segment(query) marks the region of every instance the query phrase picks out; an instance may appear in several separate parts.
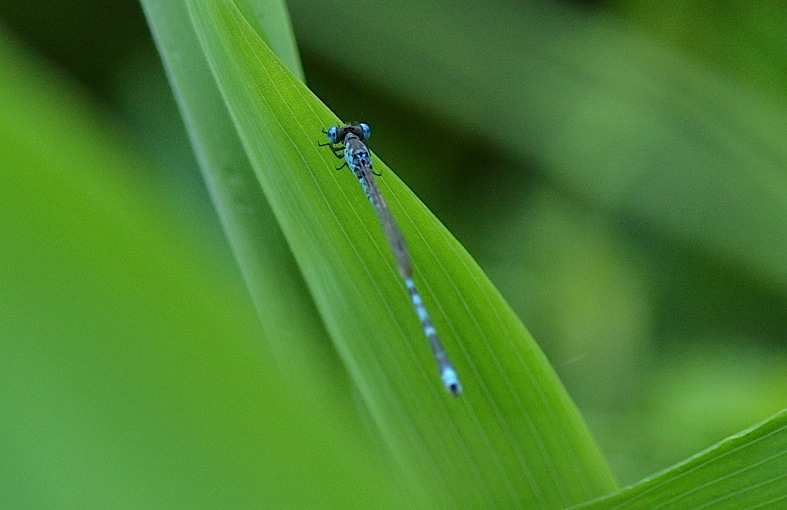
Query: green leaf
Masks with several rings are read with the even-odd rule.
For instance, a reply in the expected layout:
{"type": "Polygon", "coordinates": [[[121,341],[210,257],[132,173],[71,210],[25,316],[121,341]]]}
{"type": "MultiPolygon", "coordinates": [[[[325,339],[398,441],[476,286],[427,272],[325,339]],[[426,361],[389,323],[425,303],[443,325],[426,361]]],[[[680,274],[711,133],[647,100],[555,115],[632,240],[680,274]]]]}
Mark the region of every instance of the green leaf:
{"type": "MultiPolygon", "coordinates": [[[[433,320],[463,380],[465,394],[452,400],[441,386],[430,353],[373,211],[350,173],[334,171],[338,163],[329,151],[316,145],[325,138],[321,131],[339,120],[283,66],[232,2],[188,2],[195,29],[252,167],[298,265],[331,338],[385,445],[407,475],[415,492],[432,495],[434,500],[458,505],[521,504],[560,507],[608,492],[614,484],[574,407],[532,339],[469,255],[383,163],[375,158],[375,165],[384,174],[379,183],[406,237],[415,262],[415,276],[433,320]]],[[[308,384],[309,371],[292,371],[292,384],[308,384]]],[[[322,338],[302,338],[303,342],[321,342],[322,338]]]]}
{"type": "MultiPolygon", "coordinates": [[[[202,53],[184,1],[144,0],[143,6],[168,74],[208,188],[242,272],[273,354],[281,366],[289,370],[299,367],[312,373],[309,382],[313,391],[334,395],[340,394],[342,385],[346,388],[346,377],[334,351],[329,348],[325,331],[275,218],[262,192],[202,53]],[[304,338],[316,339],[308,344],[299,340],[304,338]]],[[[272,37],[281,53],[292,55],[295,51],[286,37],[272,37]]],[[[275,17],[282,26],[287,20],[269,14],[280,13],[281,9],[269,8],[266,20],[270,24],[275,17]]],[[[297,62],[291,57],[293,67],[298,70],[297,62]]]]}
{"type": "MultiPolygon", "coordinates": [[[[0,206],[0,384],[0,507],[387,507],[567,507],[610,492],[615,485],[569,398],[531,337],[462,247],[379,159],[381,187],[403,229],[415,259],[416,281],[464,382],[465,394],[457,400],[445,394],[374,213],[348,171],[334,172],[338,162],[317,145],[336,118],[300,82],[303,76],[283,2],[246,1],[142,0],[207,182],[246,281],[247,291],[204,257],[202,246],[170,221],[149,191],[127,176],[148,172],[86,102],[0,35],[0,206]]],[[[559,181],[585,198],[697,244],[785,288],[783,163],[784,109],[665,53],[599,18],[584,22],[550,7],[488,12],[505,22],[492,30],[469,2],[451,13],[434,4],[397,4],[384,17],[388,48],[373,41],[380,20],[354,25],[350,36],[322,15],[318,23],[338,42],[324,54],[349,53],[352,59],[341,73],[367,82],[381,97],[401,97],[401,87],[422,88],[418,101],[459,120],[496,156],[537,157],[559,181]],[[370,58],[380,70],[398,69],[397,80],[371,76],[359,62],[370,58]],[[408,29],[415,19],[432,27],[421,41],[408,29]],[[526,60],[522,74],[512,73],[511,58],[526,60]],[[636,127],[642,117],[654,126],[648,133],[636,127]],[[449,47],[466,61],[438,52],[449,47]],[[454,12],[472,14],[458,24],[454,12]]],[[[778,508],[785,500],[785,413],[663,473],[587,506],[778,508]]]]}
{"type": "Polygon", "coordinates": [[[576,510],[609,509],[656,509],[660,508],[683,509],[711,508],[736,510],[744,508],[772,509],[783,508],[787,499],[787,409],[764,422],[731,437],[678,465],[657,475],[590,504],[577,506],[576,510]]]}
{"type": "MultiPolygon", "coordinates": [[[[311,76],[320,73],[366,99],[365,107],[394,120],[386,156],[432,181],[429,196],[456,231],[546,349],[585,415],[621,479],[632,482],[784,407],[784,395],[753,392],[727,378],[729,390],[749,406],[726,408],[723,423],[744,420],[727,428],[695,403],[693,431],[663,446],[664,430],[682,430],[686,423],[649,402],[680,408],[669,395],[694,393],[669,373],[676,347],[693,344],[693,351],[712,350],[731,357],[747,371],[758,371],[758,357],[768,357],[772,370],[760,374],[772,389],[784,387],[784,340],[787,294],[787,94],[768,94],[751,75],[779,73],[784,90],[784,70],[759,59],[784,63],[784,29],[767,16],[785,6],[752,9],[748,4],[730,3],[722,9],[700,2],[658,4],[665,20],[686,19],[685,31],[695,36],[708,20],[693,20],[691,9],[701,5],[742,41],[735,50],[745,55],[746,79],[737,79],[719,66],[654,39],[598,8],[582,9],[564,2],[487,2],[479,13],[477,1],[459,0],[448,10],[439,3],[404,0],[397,2],[348,2],[344,11],[318,2],[293,2],[291,8],[303,53],[311,56],[311,76]]],[[[707,359],[698,358],[689,370],[700,388],[706,384],[707,359]]],[[[340,97],[344,111],[352,112],[350,100],[321,82],[321,97],[340,97]]],[[[650,2],[637,2],[650,24],[654,20],[650,2]]],[[[730,40],[725,32],[715,33],[721,48],[730,40]]],[[[699,36],[696,44],[708,47],[706,38],[699,36]]]]}
{"type": "Polygon", "coordinates": [[[0,309],[0,446],[0,508],[368,508],[368,503],[399,508],[403,499],[389,465],[368,451],[374,449],[357,420],[347,420],[342,409],[281,376],[270,358],[262,353],[265,337],[244,287],[206,257],[199,243],[169,218],[149,190],[130,177],[146,171],[111,126],[53,74],[0,34],[0,56],[6,72],[0,74],[0,309]]]}

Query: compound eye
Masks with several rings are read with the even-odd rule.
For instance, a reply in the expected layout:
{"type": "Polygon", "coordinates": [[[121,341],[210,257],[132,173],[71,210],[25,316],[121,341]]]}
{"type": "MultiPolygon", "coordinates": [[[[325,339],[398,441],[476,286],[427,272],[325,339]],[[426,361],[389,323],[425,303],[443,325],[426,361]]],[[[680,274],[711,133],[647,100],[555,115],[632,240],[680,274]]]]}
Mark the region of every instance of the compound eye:
{"type": "Polygon", "coordinates": [[[338,130],[336,126],[332,126],[328,129],[327,133],[327,137],[330,143],[338,143],[338,130]]]}
{"type": "Polygon", "coordinates": [[[370,126],[367,124],[362,122],[358,124],[358,128],[361,130],[362,134],[361,141],[365,141],[370,137],[371,133],[370,126]]]}

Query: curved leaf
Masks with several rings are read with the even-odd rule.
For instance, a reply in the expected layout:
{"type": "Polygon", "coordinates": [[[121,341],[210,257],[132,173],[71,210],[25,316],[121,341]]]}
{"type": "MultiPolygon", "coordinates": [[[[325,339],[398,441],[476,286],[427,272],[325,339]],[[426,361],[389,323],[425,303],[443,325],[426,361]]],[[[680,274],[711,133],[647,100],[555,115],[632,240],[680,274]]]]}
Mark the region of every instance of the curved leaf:
{"type": "Polygon", "coordinates": [[[664,472],[595,502],[577,507],[582,510],[601,509],[688,509],[707,508],[736,510],[747,508],[783,508],[787,499],[787,409],[762,423],[727,439],[699,454],[664,472]]]}
{"type": "Polygon", "coordinates": [[[403,496],[379,457],[367,454],[372,447],[358,420],[347,420],[341,409],[283,378],[261,348],[265,336],[242,283],[207,258],[201,248],[133,176],[146,171],[99,114],[48,70],[14,45],[0,31],[0,57],[7,72],[0,74],[0,309],[0,507],[5,508],[367,508],[371,499],[377,506],[401,508],[403,496]]]}
{"type": "MultiPolygon", "coordinates": [[[[466,393],[456,400],[446,395],[375,215],[350,172],[336,172],[336,158],[317,144],[324,139],[321,129],[339,122],[322,103],[279,62],[231,2],[188,2],[198,36],[256,175],[300,268],[329,333],[384,440],[415,487],[453,505],[530,504],[557,508],[608,492],[614,485],[576,410],[530,336],[468,254],[382,162],[375,158],[375,165],[383,174],[379,184],[407,239],[414,260],[415,276],[439,333],[462,378],[466,393]]],[[[293,382],[309,374],[293,373],[293,382]]]]}

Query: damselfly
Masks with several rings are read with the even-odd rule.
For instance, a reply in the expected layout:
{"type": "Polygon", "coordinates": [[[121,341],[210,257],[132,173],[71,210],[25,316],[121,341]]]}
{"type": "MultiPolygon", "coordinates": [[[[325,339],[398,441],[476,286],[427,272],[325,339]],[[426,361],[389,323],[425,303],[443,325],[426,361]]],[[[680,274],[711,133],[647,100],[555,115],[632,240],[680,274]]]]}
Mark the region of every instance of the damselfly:
{"type": "Polygon", "coordinates": [[[329,141],[318,145],[330,147],[337,158],[344,158],[345,163],[336,170],[348,165],[359,181],[369,201],[377,214],[400,273],[408,290],[411,299],[438,366],[441,378],[446,388],[455,396],[461,394],[461,386],[458,376],[441,343],[413,280],[411,259],[403,235],[396,222],[374,179],[374,175],[381,175],[374,172],[369,152],[364,143],[370,136],[370,127],[363,122],[356,125],[332,126],[325,132],[329,141]]]}

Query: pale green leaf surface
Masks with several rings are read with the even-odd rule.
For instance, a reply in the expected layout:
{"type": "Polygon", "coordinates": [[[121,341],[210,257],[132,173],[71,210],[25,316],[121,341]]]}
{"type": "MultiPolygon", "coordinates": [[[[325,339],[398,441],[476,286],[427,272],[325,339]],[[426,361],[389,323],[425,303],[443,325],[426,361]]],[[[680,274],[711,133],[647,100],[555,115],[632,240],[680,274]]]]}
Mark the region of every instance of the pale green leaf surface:
{"type": "MultiPolygon", "coordinates": [[[[304,385],[333,396],[347,393],[344,371],[328,341],[324,330],[285,240],[262,192],[202,53],[184,1],[144,0],[142,3],[199,161],[203,176],[258,312],[273,354],[284,370],[294,370],[297,366],[312,373],[304,385]],[[304,338],[312,338],[312,342],[297,341],[304,338]]],[[[286,39],[271,37],[281,52],[288,55],[294,52],[286,39]]],[[[283,25],[287,19],[277,18],[283,25]]]]}
{"type": "Polygon", "coordinates": [[[464,385],[465,393],[455,400],[445,393],[374,213],[351,173],[334,171],[339,164],[329,150],[317,146],[324,138],[321,130],[339,121],[275,57],[231,2],[188,2],[196,31],[256,175],[298,263],[332,339],[386,443],[411,481],[446,506],[533,505],[558,508],[609,492],[614,485],[581,420],[548,364],[521,324],[471,258],[435,218],[377,158],[374,165],[383,174],[379,184],[404,232],[414,259],[416,282],[464,385]]]}
{"type": "Polygon", "coordinates": [[[281,377],[261,348],[265,339],[257,316],[239,279],[227,280],[227,271],[210,261],[184,227],[174,224],[151,192],[133,177],[145,170],[113,127],[95,112],[86,100],[0,34],[0,56],[6,72],[0,73],[0,325],[0,497],[1,508],[368,508],[369,500],[382,507],[407,507],[388,470],[383,467],[356,421],[346,419],[339,409],[281,377]]]}
{"type": "Polygon", "coordinates": [[[595,502],[577,507],[583,510],[644,509],[653,510],[666,508],[675,509],[698,509],[705,508],[739,510],[752,509],[774,509],[784,508],[787,501],[787,411],[783,411],[766,421],[727,439],[678,465],[641,482],[595,502]]]}
{"type": "Polygon", "coordinates": [[[295,38],[290,21],[286,2],[282,0],[236,0],[235,4],[258,35],[263,38],[269,46],[290,71],[302,81],[305,79],[295,38]]]}

